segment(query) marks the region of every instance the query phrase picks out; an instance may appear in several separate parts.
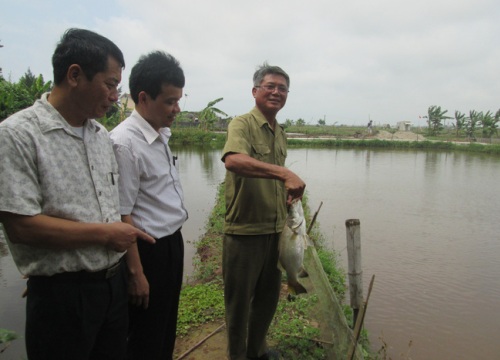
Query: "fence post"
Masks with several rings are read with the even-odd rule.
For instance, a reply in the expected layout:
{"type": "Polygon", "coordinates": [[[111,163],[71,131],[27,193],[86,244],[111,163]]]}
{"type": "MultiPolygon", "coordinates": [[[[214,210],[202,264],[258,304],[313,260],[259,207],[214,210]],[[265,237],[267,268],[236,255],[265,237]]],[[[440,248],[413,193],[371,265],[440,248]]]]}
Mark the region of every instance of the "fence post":
{"type": "Polygon", "coordinates": [[[358,219],[350,219],[345,221],[346,227],[347,242],[348,264],[349,292],[350,292],[350,305],[353,310],[353,324],[356,324],[359,310],[363,305],[362,267],[361,260],[360,220],[358,219]]]}

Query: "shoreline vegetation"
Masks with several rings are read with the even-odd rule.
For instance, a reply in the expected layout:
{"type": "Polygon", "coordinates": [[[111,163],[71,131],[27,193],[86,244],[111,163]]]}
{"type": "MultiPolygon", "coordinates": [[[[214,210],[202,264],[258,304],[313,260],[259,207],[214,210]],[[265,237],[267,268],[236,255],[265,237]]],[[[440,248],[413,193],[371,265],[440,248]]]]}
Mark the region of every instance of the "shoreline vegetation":
{"type": "MultiPolygon", "coordinates": [[[[286,129],[288,136],[288,148],[332,148],[355,149],[381,149],[396,150],[453,151],[483,154],[500,155],[500,137],[487,138],[476,141],[469,141],[463,136],[457,136],[453,132],[444,133],[440,135],[428,136],[419,128],[418,132],[408,131],[392,131],[374,129],[370,136],[365,128],[357,127],[303,126],[305,127],[291,127],[286,129]]],[[[170,143],[174,145],[191,145],[208,146],[216,148],[222,148],[225,142],[226,136],[226,131],[205,131],[194,128],[173,127],[173,133],[170,143]]]]}

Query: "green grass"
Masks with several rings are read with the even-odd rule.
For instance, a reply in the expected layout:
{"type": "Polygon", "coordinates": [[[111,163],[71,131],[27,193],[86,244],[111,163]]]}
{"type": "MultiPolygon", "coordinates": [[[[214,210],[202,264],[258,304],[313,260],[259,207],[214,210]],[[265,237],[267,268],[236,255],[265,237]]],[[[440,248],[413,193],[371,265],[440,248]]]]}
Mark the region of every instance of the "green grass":
{"type": "Polygon", "coordinates": [[[9,330],[1,328],[0,329],[0,355],[7,350],[8,347],[10,346],[11,342],[19,338],[19,336],[16,332],[9,330]]]}
{"type": "Polygon", "coordinates": [[[177,335],[182,337],[188,334],[190,330],[202,324],[223,318],[224,314],[223,289],[221,283],[215,282],[197,284],[196,286],[188,286],[184,287],[181,293],[180,304],[178,314],[177,335]]]}
{"type": "Polygon", "coordinates": [[[288,139],[288,144],[289,148],[341,148],[350,149],[354,148],[371,149],[383,149],[406,150],[439,150],[465,152],[479,153],[495,155],[500,155],[500,144],[493,144],[493,145],[473,143],[467,144],[457,144],[452,142],[432,141],[404,141],[382,140],[377,139],[369,140],[365,139],[361,140],[339,139],[328,139],[308,140],[288,139]]]}
{"type": "Polygon", "coordinates": [[[310,313],[313,311],[318,299],[316,295],[296,297],[293,301],[280,301],[268,335],[271,341],[284,359],[326,359],[326,353],[321,342],[317,340],[321,337],[320,334],[319,323],[310,320],[310,313]]]}
{"type": "Polygon", "coordinates": [[[219,148],[223,147],[226,139],[226,134],[222,133],[205,131],[195,128],[172,128],[172,136],[168,143],[172,144],[183,145],[189,145],[208,146],[212,147],[219,148]]]}

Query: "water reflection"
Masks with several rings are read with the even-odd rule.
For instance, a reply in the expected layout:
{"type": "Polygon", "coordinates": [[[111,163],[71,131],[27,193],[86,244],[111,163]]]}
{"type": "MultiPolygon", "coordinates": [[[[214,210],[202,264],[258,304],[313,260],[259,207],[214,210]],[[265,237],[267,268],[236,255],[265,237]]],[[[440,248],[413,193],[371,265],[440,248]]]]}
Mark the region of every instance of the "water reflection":
{"type": "MultiPolygon", "coordinates": [[[[10,255],[3,232],[3,228],[0,223],[0,328],[8,329],[16,332],[18,335],[23,336],[24,332],[24,317],[25,301],[21,296],[26,286],[26,280],[22,279],[10,255]]],[[[8,349],[4,353],[0,355],[1,359],[22,359],[26,357],[22,338],[12,342],[8,349]]]]}
{"type": "Polygon", "coordinates": [[[207,219],[215,203],[216,190],[225,175],[225,168],[220,158],[221,154],[221,150],[213,149],[209,150],[197,147],[173,146],[172,149],[173,154],[178,157],[178,167],[185,197],[185,204],[189,214],[189,218],[183,227],[182,232],[186,244],[184,261],[185,265],[185,278],[187,279],[193,272],[193,266],[192,259],[195,254],[195,243],[204,232],[207,219]]]}

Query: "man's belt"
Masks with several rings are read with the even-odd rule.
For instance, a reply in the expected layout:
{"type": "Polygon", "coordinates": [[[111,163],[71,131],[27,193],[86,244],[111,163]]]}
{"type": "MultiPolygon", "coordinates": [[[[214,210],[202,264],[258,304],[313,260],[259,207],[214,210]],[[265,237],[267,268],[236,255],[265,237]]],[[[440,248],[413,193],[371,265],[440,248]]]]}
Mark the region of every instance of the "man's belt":
{"type": "Polygon", "coordinates": [[[75,272],[66,272],[55,274],[51,276],[30,276],[30,278],[34,277],[44,278],[48,278],[56,280],[106,280],[111,278],[117,274],[120,270],[122,262],[121,258],[117,263],[106,269],[94,272],[90,271],[83,270],[75,272]]]}

